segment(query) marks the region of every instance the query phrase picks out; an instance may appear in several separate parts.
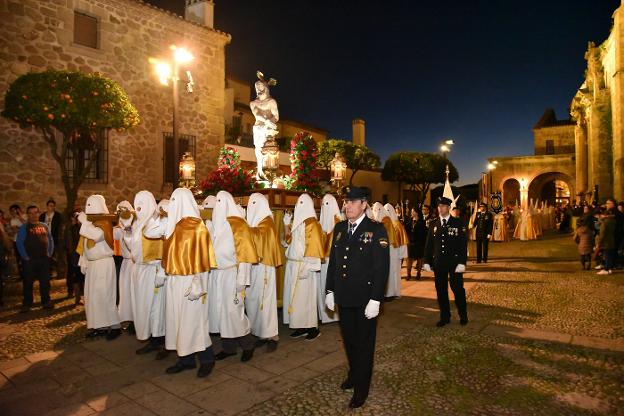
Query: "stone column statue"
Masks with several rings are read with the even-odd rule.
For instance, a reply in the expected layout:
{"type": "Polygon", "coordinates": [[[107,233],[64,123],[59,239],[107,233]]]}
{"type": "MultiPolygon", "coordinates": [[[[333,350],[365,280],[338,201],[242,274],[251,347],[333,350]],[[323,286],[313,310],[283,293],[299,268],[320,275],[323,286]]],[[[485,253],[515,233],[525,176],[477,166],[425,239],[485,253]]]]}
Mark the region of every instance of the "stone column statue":
{"type": "Polygon", "coordinates": [[[265,179],[263,171],[262,154],[262,148],[268,138],[275,138],[278,132],[277,127],[277,123],[279,120],[279,114],[276,100],[270,96],[269,88],[276,85],[277,81],[272,78],[266,81],[262,72],[257,71],[258,80],[255,84],[255,88],[257,96],[250,104],[250,108],[255,118],[255,123],[253,127],[253,135],[257,165],[257,169],[256,178],[260,180],[265,179]]]}

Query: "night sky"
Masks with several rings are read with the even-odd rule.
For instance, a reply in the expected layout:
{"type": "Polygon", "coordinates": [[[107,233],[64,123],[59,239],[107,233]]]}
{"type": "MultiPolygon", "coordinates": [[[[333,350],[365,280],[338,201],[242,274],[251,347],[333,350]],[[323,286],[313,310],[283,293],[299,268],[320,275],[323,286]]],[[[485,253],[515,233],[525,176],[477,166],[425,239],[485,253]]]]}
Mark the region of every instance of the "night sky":
{"type": "MultiPolygon", "coordinates": [[[[609,34],[612,14],[621,0],[484,0],[430,1],[274,0],[215,0],[215,27],[232,35],[232,42],[227,48],[226,73],[254,83],[256,68],[279,81],[271,93],[278,101],[281,117],[306,122],[329,130],[332,138],[351,139],[351,120],[358,117],[366,119],[366,144],[384,160],[393,152],[403,150],[436,151],[444,138],[452,138],[457,142],[449,156],[459,171],[461,184],[476,182],[485,168],[487,157],[533,154],[532,128],[547,107],[554,108],[558,118],[567,118],[567,108],[581,83],[586,65],[584,58],[588,40],[601,44],[609,34]]],[[[149,0],[153,4],[183,14],[184,0],[149,0]]]]}

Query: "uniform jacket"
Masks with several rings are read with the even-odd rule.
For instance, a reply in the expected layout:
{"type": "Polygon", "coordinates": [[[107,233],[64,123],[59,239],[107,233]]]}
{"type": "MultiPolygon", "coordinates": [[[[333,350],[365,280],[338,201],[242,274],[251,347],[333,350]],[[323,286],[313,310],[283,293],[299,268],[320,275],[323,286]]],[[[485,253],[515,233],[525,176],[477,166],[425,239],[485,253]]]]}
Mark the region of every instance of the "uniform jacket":
{"type": "Polygon", "coordinates": [[[493,218],[492,214],[488,211],[484,213],[478,212],[475,219],[474,223],[476,228],[476,235],[479,237],[486,237],[492,234],[493,228],[493,218]]]}
{"type": "Polygon", "coordinates": [[[450,216],[447,223],[446,227],[442,227],[442,223],[440,217],[435,221],[429,229],[427,240],[425,247],[425,264],[429,264],[435,269],[445,269],[453,271],[458,264],[466,264],[467,258],[467,236],[466,227],[461,219],[450,216]]]}
{"type": "Polygon", "coordinates": [[[352,238],[348,238],[348,221],[343,221],[337,224],[334,229],[327,273],[326,290],[334,292],[335,303],[340,306],[353,307],[366,305],[370,299],[382,302],[384,298],[390,265],[388,236],[383,225],[375,222],[365,216],[357,228],[352,238]]]}

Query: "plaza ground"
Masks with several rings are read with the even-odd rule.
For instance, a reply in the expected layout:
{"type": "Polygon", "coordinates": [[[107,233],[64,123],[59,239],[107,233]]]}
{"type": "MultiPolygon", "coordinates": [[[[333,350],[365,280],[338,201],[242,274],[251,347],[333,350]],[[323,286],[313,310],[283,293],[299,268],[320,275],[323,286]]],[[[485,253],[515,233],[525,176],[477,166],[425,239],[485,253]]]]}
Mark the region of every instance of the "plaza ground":
{"type": "MultiPolygon", "coordinates": [[[[403,298],[385,304],[379,321],[376,363],[371,394],[365,406],[353,413],[362,415],[463,414],[520,415],[624,415],[624,270],[605,277],[581,270],[571,238],[553,233],[538,241],[492,244],[489,264],[469,266],[465,278],[468,295],[470,323],[467,327],[458,326],[456,314],[452,324],[442,329],[434,328],[438,313],[432,278],[427,273],[422,281],[403,282],[403,298]]],[[[87,415],[99,413],[114,415],[222,415],[245,414],[270,415],[332,415],[345,413],[350,394],[338,388],[347,371],[337,323],[321,326],[322,336],[314,342],[288,339],[288,328],[280,327],[280,349],[271,355],[260,349],[249,363],[241,363],[238,355],[217,363],[215,370],[207,379],[197,379],[193,371],[166,376],[163,370],[174,362],[174,357],[158,362],[150,356],[137,356],[134,352],[141,344],[126,334],[114,341],[84,341],[84,309],[72,307],[72,300],[62,300],[62,285],[55,281],[56,310],[46,311],[36,308],[29,314],[19,314],[18,288],[9,288],[8,306],[0,311],[0,410],[3,415],[87,415]]]]}

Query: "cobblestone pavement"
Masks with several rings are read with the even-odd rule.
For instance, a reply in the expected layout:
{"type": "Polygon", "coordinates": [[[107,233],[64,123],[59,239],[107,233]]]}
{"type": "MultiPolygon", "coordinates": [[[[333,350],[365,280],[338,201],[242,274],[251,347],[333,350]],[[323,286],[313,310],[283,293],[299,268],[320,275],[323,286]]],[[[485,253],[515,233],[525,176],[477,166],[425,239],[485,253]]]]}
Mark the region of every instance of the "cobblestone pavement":
{"type": "MultiPolygon", "coordinates": [[[[385,304],[379,323],[376,362],[371,396],[363,408],[354,413],[363,415],[462,414],[522,415],[526,414],[563,415],[624,415],[624,318],[622,296],[624,273],[620,271],[606,278],[578,270],[575,248],[567,236],[548,235],[544,240],[526,243],[516,242],[491,245],[491,263],[470,266],[465,278],[469,301],[470,324],[464,328],[454,323],[442,329],[433,328],[438,312],[431,275],[420,281],[403,282],[403,298],[385,304]]],[[[49,312],[36,308],[28,314],[18,314],[18,287],[9,288],[8,306],[0,310],[0,415],[87,415],[92,414],[227,415],[232,414],[317,415],[345,413],[350,394],[338,388],[347,371],[337,323],[321,326],[322,335],[315,343],[289,339],[286,327],[280,327],[281,341],[277,352],[269,354],[259,349],[249,363],[240,363],[237,356],[217,363],[215,370],[207,379],[197,379],[192,371],[172,376],[164,374],[164,369],[175,361],[173,355],[161,362],[133,353],[141,344],[127,334],[112,342],[101,340],[84,342],[84,309],[63,298],[62,282],[56,281],[54,287],[57,308],[49,312]]],[[[219,351],[219,340],[215,338],[215,350],[219,351]]]]}

